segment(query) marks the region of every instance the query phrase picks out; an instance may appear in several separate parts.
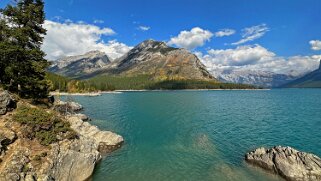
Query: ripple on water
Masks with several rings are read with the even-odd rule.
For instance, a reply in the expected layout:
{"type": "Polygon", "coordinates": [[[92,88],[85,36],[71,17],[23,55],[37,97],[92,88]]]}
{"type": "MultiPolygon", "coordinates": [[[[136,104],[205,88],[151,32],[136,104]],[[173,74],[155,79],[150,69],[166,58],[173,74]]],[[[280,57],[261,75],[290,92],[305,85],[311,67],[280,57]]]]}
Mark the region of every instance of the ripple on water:
{"type": "Polygon", "coordinates": [[[288,145],[303,151],[311,152],[321,156],[321,144],[320,140],[321,134],[321,99],[315,99],[321,96],[321,89],[279,89],[268,91],[177,91],[155,92],[134,92],[119,94],[104,94],[99,97],[75,97],[74,99],[85,106],[84,113],[93,118],[93,123],[102,129],[115,131],[124,137],[125,143],[121,149],[113,153],[105,159],[96,167],[93,180],[141,181],[146,180],[193,180],[252,181],[261,180],[266,181],[279,180],[280,178],[247,164],[243,161],[245,153],[259,146],[288,145]]]}

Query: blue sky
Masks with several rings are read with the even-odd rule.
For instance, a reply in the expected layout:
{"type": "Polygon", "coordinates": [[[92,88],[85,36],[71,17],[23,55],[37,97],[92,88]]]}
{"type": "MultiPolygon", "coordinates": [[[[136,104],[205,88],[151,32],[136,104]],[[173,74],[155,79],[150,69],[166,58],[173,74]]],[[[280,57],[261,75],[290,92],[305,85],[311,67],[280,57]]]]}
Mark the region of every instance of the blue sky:
{"type": "MultiPolygon", "coordinates": [[[[129,46],[133,46],[146,39],[153,39],[168,42],[174,37],[178,37],[181,31],[191,31],[192,28],[198,27],[211,33],[211,37],[206,39],[196,47],[192,47],[191,51],[205,53],[211,49],[235,49],[239,46],[253,45],[258,44],[279,57],[289,57],[298,55],[303,56],[312,56],[320,53],[319,49],[313,51],[308,41],[315,40],[321,40],[321,0],[220,0],[160,0],[162,1],[145,0],[47,0],[45,6],[46,16],[47,20],[63,23],[67,20],[76,23],[87,24],[96,26],[100,28],[109,28],[113,30],[113,34],[104,34],[100,36],[98,41],[108,42],[111,39],[129,46]],[[264,28],[263,34],[251,41],[239,44],[232,44],[241,40],[245,32],[244,28],[249,28],[255,26],[260,26],[264,28]],[[228,36],[218,37],[214,36],[217,31],[228,28],[236,32],[228,36]],[[139,27],[146,27],[144,32],[139,27]]],[[[10,0],[0,0],[0,7],[4,7],[10,0]]],[[[172,43],[173,46],[182,46],[182,44],[176,43],[172,43]]]]}

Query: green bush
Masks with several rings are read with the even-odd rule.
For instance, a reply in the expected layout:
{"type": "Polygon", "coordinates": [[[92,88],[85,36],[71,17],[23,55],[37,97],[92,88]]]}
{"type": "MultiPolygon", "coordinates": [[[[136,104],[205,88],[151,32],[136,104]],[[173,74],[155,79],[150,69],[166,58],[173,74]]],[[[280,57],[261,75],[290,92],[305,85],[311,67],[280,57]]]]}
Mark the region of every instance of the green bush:
{"type": "Polygon", "coordinates": [[[54,113],[50,113],[43,109],[34,107],[31,107],[23,105],[23,106],[18,107],[17,112],[13,116],[13,120],[18,122],[26,126],[23,133],[24,136],[30,139],[36,138],[41,144],[46,146],[52,143],[59,141],[58,136],[59,134],[62,139],[73,139],[77,137],[77,134],[70,128],[70,124],[68,122],[64,122],[58,115],[54,113]]]}

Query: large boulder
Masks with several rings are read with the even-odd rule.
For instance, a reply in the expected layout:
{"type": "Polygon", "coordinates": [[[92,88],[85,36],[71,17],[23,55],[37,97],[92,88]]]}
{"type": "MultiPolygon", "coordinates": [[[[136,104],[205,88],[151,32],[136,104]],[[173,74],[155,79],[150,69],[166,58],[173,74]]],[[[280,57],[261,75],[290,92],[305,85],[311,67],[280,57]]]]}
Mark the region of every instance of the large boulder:
{"type": "Polygon", "coordinates": [[[9,93],[8,91],[0,91],[0,115],[3,115],[7,113],[7,112],[12,110],[16,108],[16,102],[9,93]]]}
{"type": "MultiPolygon", "coordinates": [[[[71,141],[64,141],[57,144],[52,145],[52,148],[49,156],[52,160],[52,164],[49,170],[49,173],[43,175],[46,177],[54,178],[54,180],[65,181],[80,181],[87,180],[92,174],[97,163],[101,158],[100,154],[97,150],[97,146],[94,141],[86,138],[80,137],[81,138],[71,141]]],[[[38,179],[44,179],[43,178],[38,179]]]]}
{"type": "Polygon", "coordinates": [[[93,139],[98,146],[98,150],[101,152],[106,153],[110,152],[120,147],[124,141],[122,136],[119,135],[109,131],[103,131],[99,130],[96,126],[94,126],[87,122],[85,122],[78,117],[76,116],[72,116],[68,118],[68,122],[70,123],[72,129],[73,129],[82,136],[88,138],[93,139]]]}
{"type": "Polygon", "coordinates": [[[317,156],[309,153],[301,152],[290,147],[277,146],[272,148],[268,149],[262,147],[250,152],[245,155],[245,160],[250,163],[277,174],[290,181],[321,181],[321,159],[317,156]]]}

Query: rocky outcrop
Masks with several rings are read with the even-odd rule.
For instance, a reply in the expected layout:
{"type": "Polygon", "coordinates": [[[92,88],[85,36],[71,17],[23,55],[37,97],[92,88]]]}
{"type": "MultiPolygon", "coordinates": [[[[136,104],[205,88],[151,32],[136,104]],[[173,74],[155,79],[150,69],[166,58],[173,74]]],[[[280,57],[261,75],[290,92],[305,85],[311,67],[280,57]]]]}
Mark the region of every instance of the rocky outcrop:
{"type": "Polygon", "coordinates": [[[66,102],[62,101],[56,101],[54,105],[54,110],[55,110],[65,115],[68,114],[73,114],[77,112],[82,110],[83,108],[83,106],[78,103],[70,101],[66,102]]]}
{"type": "MultiPolygon", "coordinates": [[[[22,131],[23,127],[18,123],[10,121],[12,115],[5,115],[6,118],[0,116],[0,181],[53,181],[57,180],[62,181],[81,181],[89,179],[93,172],[96,165],[102,157],[101,155],[112,151],[120,147],[123,142],[123,137],[109,131],[101,131],[96,127],[84,121],[89,118],[83,114],[73,114],[67,116],[65,121],[69,122],[71,126],[70,127],[77,133],[78,137],[77,139],[65,139],[53,144],[48,147],[40,144],[37,140],[33,140],[23,137],[22,131]]],[[[78,111],[81,106],[76,103],[72,103],[71,107],[78,111]]]]}
{"type": "Polygon", "coordinates": [[[315,155],[309,153],[301,152],[290,147],[277,146],[272,148],[268,149],[262,147],[250,152],[246,154],[245,159],[248,162],[252,164],[275,173],[290,181],[321,181],[321,159],[315,155]]]}
{"type": "Polygon", "coordinates": [[[9,93],[8,91],[0,91],[0,115],[4,115],[5,114],[9,111],[14,110],[12,109],[16,108],[16,102],[9,93]]]}
{"type": "Polygon", "coordinates": [[[96,164],[101,158],[101,153],[108,153],[120,147],[123,142],[123,138],[116,134],[109,131],[101,131],[96,127],[84,121],[76,115],[67,118],[67,121],[71,124],[71,128],[75,130],[79,135],[79,139],[70,141],[66,140],[58,143],[59,144],[53,144],[49,156],[51,159],[51,163],[47,173],[43,175],[47,178],[54,178],[55,180],[68,181],[79,181],[88,179],[92,174],[96,164]]]}
{"type": "Polygon", "coordinates": [[[76,116],[72,116],[68,118],[68,121],[71,125],[72,130],[73,129],[83,137],[88,139],[92,139],[98,147],[97,146],[97,150],[101,152],[106,153],[110,152],[120,147],[124,141],[122,137],[121,136],[109,131],[103,131],[99,130],[96,126],[94,126],[87,122],[85,122],[78,117],[76,116]]]}
{"type": "Polygon", "coordinates": [[[95,142],[89,139],[81,137],[77,140],[69,141],[66,140],[57,144],[52,145],[52,148],[50,153],[51,161],[51,165],[48,172],[45,176],[46,177],[54,178],[55,180],[64,181],[80,181],[88,179],[92,174],[96,164],[101,159],[101,155],[98,151],[95,142]]]}

